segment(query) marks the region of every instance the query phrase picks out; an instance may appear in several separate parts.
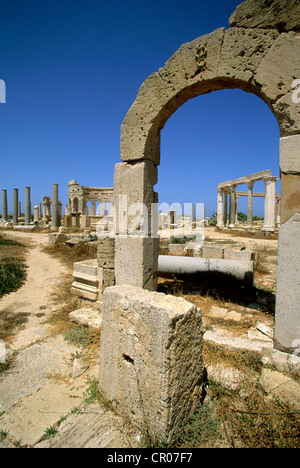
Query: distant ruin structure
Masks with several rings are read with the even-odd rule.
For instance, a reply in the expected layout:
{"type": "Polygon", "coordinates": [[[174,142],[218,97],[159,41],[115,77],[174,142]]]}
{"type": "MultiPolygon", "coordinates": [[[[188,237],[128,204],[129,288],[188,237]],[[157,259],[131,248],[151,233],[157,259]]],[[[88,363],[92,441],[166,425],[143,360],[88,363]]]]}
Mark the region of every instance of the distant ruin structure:
{"type": "Polygon", "coordinates": [[[277,225],[280,219],[280,206],[281,196],[276,193],[276,182],[280,179],[273,177],[270,170],[257,173],[248,176],[225,182],[219,184],[217,189],[218,193],[217,226],[220,228],[228,226],[232,228],[236,225],[238,208],[238,198],[241,196],[248,196],[247,224],[247,228],[253,227],[253,197],[264,197],[265,201],[264,220],[262,231],[267,231],[274,232],[277,225]],[[257,193],[253,192],[254,183],[259,181],[264,181],[265,185],[265,193],[257,193]],[[237,192],[236,189],[239,185],[244,185],[245,183],[248,187],[248,192],[237,192]],[[228,208],[228,199],[229,201],[229,211],[228,208]],[[228,211],[229,213],[229,221],[228,218],[228,211]]]}
{"type": "Polygon", "coordinates": [[[71,223],[73,227],[89,227],[93,224],[97,224],[100,219],[108,214],[108,205],[114,201],[114,192],[113,188],[82,186],[75,180],[71,180],[68,185],[68,198],[69,202],[68,209],[68,214],[71,218],[71,223]]]}

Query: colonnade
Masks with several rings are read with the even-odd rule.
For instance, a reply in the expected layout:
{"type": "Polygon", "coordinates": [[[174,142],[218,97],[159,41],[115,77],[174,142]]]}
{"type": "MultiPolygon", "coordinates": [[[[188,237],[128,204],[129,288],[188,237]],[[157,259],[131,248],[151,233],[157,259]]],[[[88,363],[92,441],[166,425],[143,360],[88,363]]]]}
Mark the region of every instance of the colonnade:
{"type": "Polygon", "coordinates": [[[274,231],[279,220],[280,214],[280,195],[276,194],[276,183],[279,178],[272,176],[271,171],[267,170],[244,177],[219,184],[218,190],[217,226],[221,228],[227,226],[232,228],[237,224],[238,201],[239,196],[248,196],[247,217],[247,222],[246,227],[251,228],[253,225],[253,197],[259,196],[265,198],[264,221],[262,231],[274,231]],[[262,180],[265,184],[265,193],[254,193],[253,191],[254,183],[262,180]],[[247,192],[237,192],[236,190],[237,186],[247,184],[248,190],[247,192]],[[229,207],[229,214],[228,211],[228,205],[229,207]]]}
{"type": "MultiPolygon", "coordinates": [[[[58,184],[53,184],[53,198],[47,197],[43,197],[43,220],[50,220],[51,216],[50,209],[52,203],[52,220],[51,222],[52,228],[58,228],[61,223],[61,209],[62,205],[58,198],[58,184]]],[[[21,203],[19,200],[19,188],[13,188],[13,225],[18,225],[21,214],[21,203]]],[[[25,216],[25,226],[30,226],[32,217],[31,196],[31,187],[26,186],[25,189],[25,208],[24,212],[25,216]]],[[[7,190],[3,188],[2,193],[2,218],[4,221],[8,221],[8,213],[7,190]]],[[[33,221],[38,222],[42,216],[42,207],[40,202],[39,205],[34,205],[34,216],[33,221]]]]}

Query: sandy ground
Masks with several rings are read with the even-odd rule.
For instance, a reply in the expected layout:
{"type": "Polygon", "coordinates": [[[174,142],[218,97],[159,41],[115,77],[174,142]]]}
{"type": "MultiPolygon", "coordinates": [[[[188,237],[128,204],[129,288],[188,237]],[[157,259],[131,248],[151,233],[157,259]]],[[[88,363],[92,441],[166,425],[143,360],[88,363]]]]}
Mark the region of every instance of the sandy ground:
{"type": "Polygon", "coordinates": [[[10,231],[6,236],[17,240],[30,246],[26,255],[26,264],[28,265],[27,280],[23,286],[17,291],[0,299],[0,311],[7,310],[16,314],[23,313],[27,314],[27,321],[25,325],[6,346],[7,355],[14,353],[14,362],[7,372],[0,374],[0,430],[7,434],[7,437],[0,441],[0,448],[13,448],[19,445],[24,446],[32,446],[40,440],[47,428],[55,424],[63,416],[67,414],[84,400],[89,378],[98,376],[98,369],[90,368],[84,375],[76,380],[72,379],[73,357],[80,354],[81,349],[67,344],[61,336],[55,337],[51,335],[50,325],[45,323],[47,319],[57,307],[55,300],[55,289],[63,276],[68,273],[65,267],[56,259],[51,257],[42,251],[42,247],[48,243],[48,235],[44,234],[17,232],[10,231]]]}
{"type": "MultiPolygon", "coordinates": [[[[73,408],[83,403],[89,379],[98,376],[98,365],[92,367],[78,379],[72,379],[72,369],[74,358],[80,349],[67,344],[61,336],[55,337],[51,335],[50,326],[45,321],[58,306],[55,301],[55,290],[61,279],[70,272],[58,261],[42,251],[42,247],[48,243],[48,234],[8,231],[6,236],[30,245],[26,257],[28,268],[27,282],[17,291],[0,299],[0,311],[8,310],[15,314],[22,313],[28,314],[25,327],[17,333],[8,346],[15,355],[14,364],[8,372],[0,375],[0,430],[8,434],[6,438],[0,438],[0,448],[14,448],[19,445],[33,447],[39,443],[46,429],[58,422],[61,416],[69,415],[73,408]]],[[[69,416],[67,425],[62,427],[66,434],[67,440],[59,443],[71,446],[74,430],[79,434],[78,424],[82,426],[82,439],[78,441],[78,447],[128,447],[128,443],[123,441],[123,434],[115,427],[115,415],[105,415],[110,421],[104,420],[103,411],[98,414],[94,408],[92,417],[96,426],[105,428],[96,437],[95,432],[89,433],[87,429],[86,413],[79,415],[74,427],[71,423],[73,416],[69,416]]],[[[266,239],[251,239],[243,237],[231,238],[230,233],[217,231],[209,227],[206,232],[210,242],[223,242],[228,240],[252,250],[273,250],[277,248],[277,241],[266,239]]],[[[274,255],[270,257],[269,272],[263,276],[266,286],[274,288],[276,277],[276,263],[277,259],[274,255]]],[[[261,318],[253,315],[257,311],[249,310],[256,321],[261,318]]],[[[48,447],[50,442],[43,442],[42,446],[48,447]]],[[[240,320],[242,312],[236,309],[239,314],[237,320],[240,320]]],[[[234,317],[231,312],[231,325],[234,317]]]]}

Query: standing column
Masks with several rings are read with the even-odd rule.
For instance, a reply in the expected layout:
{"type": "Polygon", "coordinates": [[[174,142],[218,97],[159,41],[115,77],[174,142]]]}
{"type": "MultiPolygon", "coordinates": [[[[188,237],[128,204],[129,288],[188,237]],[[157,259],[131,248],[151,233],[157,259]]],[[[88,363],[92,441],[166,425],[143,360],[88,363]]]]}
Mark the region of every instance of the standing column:
{"type": "Polygon", "coordinates": [[[251,227],[253,224],[253,188],[254,182],[250,182],[249,184],[248,182],[248,201],[247,220],[247,227],[251,227]]]}
{"type": "Polygon", "coordinates": [[[56,229],[57,228],[59,227],[59,222],[58,203],[58,184],[53,184],[53,188],[52,207],[52,228],[56,229]]]}
{"type": "Polygon", "coordinates": [[[232,186],[229,188],[230,192],[230,203],[229,222],[229,227],[234,227],[235,225],[236,204],[236,197],[235,186],[232,186]]]}
{"type": "Polygon", "coordinates": [[[224,206],[223,199],[223,190],[218,189],[217,209],[217,227],[224,227],[223,210],[224,206]]]}
{"type": "Polygon", "coordinates": [[[7,221],[8,216],[7,207],[7,190],[2,190],[2,219],[6,221],[7,221]]]}
{"type": "Polygon", "coordinates": [[[19,209],[18,193],[18,189],[16,187],[13,191],[13,223],[14,225],[18,225],[19,209]]]}
{"type": "Polygon", "coordinates": [[[276,224],[276,181],[279,180],[275,177],[271,177],[264,179],[265,185],[265,206],[264,221],[264,225],[261,231],[274,231],[276,224]]]}
{"type": "Polygon", "coordinates": [[[25,225],[29,225],[30,224],[31,216],[31,210],[30,191],[30,187],[25,187],[25,225]]]}
{"type": "Polygon", "coordinates": [[[39,218],[39,207],[40,206],[36,205],[34,207],[34,221],[35,223],[38,222],[39,218]]]}
{"type": "Polygon", "coordinates": [[[224,192],[224,226],[227,226],[228,220],[228,192],[226,189],[224,192]]]}

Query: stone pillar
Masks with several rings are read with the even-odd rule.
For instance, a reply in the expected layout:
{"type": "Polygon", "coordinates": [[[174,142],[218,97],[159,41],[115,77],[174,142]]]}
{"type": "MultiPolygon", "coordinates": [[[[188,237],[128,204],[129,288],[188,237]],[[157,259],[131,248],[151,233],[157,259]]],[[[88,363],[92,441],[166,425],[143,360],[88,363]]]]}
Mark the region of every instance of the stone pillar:
{"type": "Polygon", "coordinates": [[[228,192],[226,189],[224,192],[224,226],[227,226],[228,222],[228,192]]]}
{"type": "Polygon", "coordinates": [[[18,221],[19,213],[18,214],[19,208],[18,193],[18,189],[16,188],[14,188],[13,193],[13,223],[14,225],[18,225],[18,221]]]}
{"type": "Polygon", "coordinates": [[[59,218],[58,199],[58,184],[53,184],[53,188],[52,207],[52,228],[56,229],[57,228],[59,227],[59,218]]]}
{"type": "Polygon", "coordinates": [[[276,221],[277,225],[280,225],[281,208],[281,198],[277,197],[276,212],[276,221]]]}
{"type": "Polygon", "coordinates": [[[261,231],[274,231],[276,226],[276,181],[279,180],[275,177],[269,177],[264,179],[265,185],[265,206],[264,221],[264,225],[261,231]]]}
{"type": "Polygon", "coordinates": [[[21,216],[22,211],[21,210],[21,202],[18,202],[18,218],[22,217],[21,216]]]}
{"type": "MultiPolygon", "coordinates": [[[[157,169],[151,161],[145,160],[134,163],[120,163],[115,166],[114,183],[114,200],[116,241],[115,264],[116,284],[120,285],[125,284],[152,290],[156,289],[156,281],[155,274],[157,270],[159,250],[159,235],[151,235],[153,217],[159,213],[152,214],[152,206],[154,202],[158,206],[157,194],[153,191],[153,187],[157,182],[157,169]]],[[[158,226],[157,220],[154,224],[158,226]]]]}
{"type": "Polygon", "coordinates": [[[281,215],[279,231],[276,299],[275,340],[275,347],[280,350],[299,355],[300,323],[300,315],[299,311],[300,297],[300,271],[299,267],[300,263],[300,134],[291,136],[280,138],[280,163],[281,185],[281,215]]]}
{"type": "Polygon", "coordinates": [[[236,197],[235,186],[231,186],[230,189],[230,203],[229,222],[229,227],[233,227],[235,226],[235,222],[236,204],[236,197]]]}
{"type": "Polygon", "coordinates": [[[25,225],[29,225],[31,220],[31,210],[30,191],[30,187],[25,187],[25,225]]]}
{"type": "Polygon", "coordinates": [[[239,197],[240,196],[236,195],[235,208],[235,224],[238,224],[238,201],[239,197]]]}
{"type": "Polygon", "coordinates": [[[36,205],[34,207],[34,222],[38,222],[39,218],[39,207],[40,206],[36,205]]]}
{"type": "Polygon", "coordinates": [[[43,204],[39,203],[39,220],[42,216],[42,205],[43,204]]]}
{"type": "Polygon", "coordinates": [[[7,204],[7,190],[2,190],[2,219],[6,221],[7,221],[8,217],[7,204]]]}
{"type": "Polygon", "coordinates": [[[143,431],[147,428],[147,434],[154,440],[169,442],[185,425],[201,399],[204,368],[202,353],[203,339],[201,309],[181,298],[124,285],[111,287],[105,290],[103,300],[100,352],[100,372],[99,385],[102,393],[117,406],[119,412],[136,427],[143,431]]]}
{"type": "Polygon", "coordinates": [[[96,201],[93,201],[89,211],[89,216],[95,216],[96,212],[96,201]]]}
{"type": "Polygon", "coordinates": [[[249,182],[251,183],[248,183],[248,201],[247,220],[247,227],[251,227],[253,224],[253,187],[254,183],[253,182],[249,182]]]}
{"type": "Polygon", "coordinates": [[[224,225],[223,212],[224,208],[223,195],[224,191],[219,189],[218,191],[217,208],[217,226],[219,227],[223,227],[224,225]]]}

